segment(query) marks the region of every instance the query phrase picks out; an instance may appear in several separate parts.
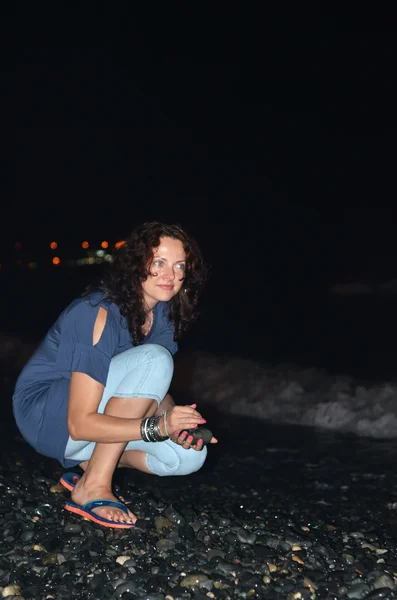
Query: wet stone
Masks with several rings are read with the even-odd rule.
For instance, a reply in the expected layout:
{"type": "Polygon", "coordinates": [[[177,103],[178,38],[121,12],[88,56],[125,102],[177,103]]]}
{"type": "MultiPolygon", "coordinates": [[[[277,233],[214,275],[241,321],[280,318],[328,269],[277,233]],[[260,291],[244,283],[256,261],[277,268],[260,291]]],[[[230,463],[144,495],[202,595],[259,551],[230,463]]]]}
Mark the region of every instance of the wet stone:
{"type": "Polygon", "coordinates": [[[176,509],[171,506],[166,508],[163,515],[173,523],[180,525],[185,525],[186,521],[182,514],[176,509]]]}
{"type": "Polygon", "coordinates": [[[240,543],[245,544],[253,545],[257,539],[257,535],[253,533],[251,533],[243,528],[239,528],[237,531],[237,538],[240,543]]]}
{"type": "Polygon", "coordinates": [[[158,541],[156,545],[156,549],[160,552],[168,552],[172,551],[175,547],[175,542],[171,540],[167,539],[162,539],[158,541]]]}
{"type": "Polygon", "coordinates": [[[155,526],[158,531],[161,532],[165,529],[172,527],[173,523],[169,519],[165,517],[160,515],[155,518],[155,526]]]}
{"type": "Polygon", "coordinates": [[[392,591],[391,589],[387,587],[388,588],[381,588],[375,589],[368,594],[365,598],[367,599],[365,600],[393,600],[397,597],[396,596],[392,591]]]}
{"type": "Polygon", "coordinates": [[[195,534],[193,528],[189,525],[185,524],[181,524],[178,529],[178,533],[181,538],[187,540],[191,540],[192,542],[195,538],[195,534]]]}
{"type": "Polygon", "coordinates": [[[366,596],[370,591],[370,589],[368,585],[364,583],[359,583],[351,586],[348,590],[347,595],[349,599],[354,600],[360,600],[366,596]]]}
{"type": "Polygon", "coordinates": [[[73,523],[65,525],[64,529],[64,533],[67,534],[71,534],[73,535],[80,534],[82,530],[82,526],[79,524],[71,524],[73,523]]]}
{"type": "Polygon", "coordinates": [[[35,535],[34,530],[30,529],[30,530],[23,531],[20,537],[20,541],[23,543],[27,542],[33,539],[34,535],[35,535]]]}

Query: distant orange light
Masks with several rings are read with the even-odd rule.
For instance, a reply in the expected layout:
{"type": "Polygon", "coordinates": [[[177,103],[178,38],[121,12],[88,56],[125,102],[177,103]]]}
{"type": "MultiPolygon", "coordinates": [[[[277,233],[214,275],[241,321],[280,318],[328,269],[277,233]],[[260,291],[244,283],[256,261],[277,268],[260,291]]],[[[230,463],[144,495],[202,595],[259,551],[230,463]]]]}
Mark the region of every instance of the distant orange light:
{"type": "Polygon", "coordinates": [[[60,258],[56,256],[57,257],[53,257],[52,262],[55,265],[59,265],[61,261],[60,262],[60,258]]]}
{"type": "Polygon", "coordinates": [[[58,247],[58,244],[54,241],[50,243],[50,248],[54,250],[55,249],[58,247]]]}
{"type": "Polygon", "coordinates": [[[22,246],[23,245],[19,242],[16,242],[15,245],[15,249],[20,250],[22,246]]]}
{"type": "Polygon", "coordinates": [[[87,241],[83,241],[81,245],[83,249],[84,248],[85,249],[89,247],[89,243],[87,241]]]}
{"type": "Polygon", "coordinates": [[[121,240],[123,241],[120,241],[116,243],[115,244],[115,248],[117,249],[126,243],[125,240],[121,240]]]}
{"type": "Polygon", "coordinates": [[[104,248],[108,248],[108,244],[109,245],[107,241],[102,241],[101,243],[101,247],[104,248]]]}

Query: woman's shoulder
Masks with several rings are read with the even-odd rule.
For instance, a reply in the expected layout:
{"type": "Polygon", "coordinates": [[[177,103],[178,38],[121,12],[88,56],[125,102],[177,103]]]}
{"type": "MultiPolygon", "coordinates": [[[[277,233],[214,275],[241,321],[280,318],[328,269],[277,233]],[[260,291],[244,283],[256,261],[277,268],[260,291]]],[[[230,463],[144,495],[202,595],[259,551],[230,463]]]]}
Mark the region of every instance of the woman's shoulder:
{"type": "Polygon", "coordinates": [[[76,316],[80,314],[83,316],[90,312],[97,313],[99,307],[103,307],[112,315],[119,317],[119,309],[111,300],[107,298],[104,292],[100,290],[93,290],[74,299],[67,307],[64,312],[65,316],[67,314],[76,316]]]}
{"type": "Polygon", "coordinates": [[[110,299],[108,299],[104,291],[100,289],[95,289],[83,294],[79,299],[93,306],[97,306],[99,305],[105,307],[109,307],[112,303],[110,299]]]}
{"type": "Polygon", "coordinates": [[[62,313],[56,325],[59,330],[63,332],[71,332],[74,336],[76,331],[81,335],[91,335],[97,319],[99,311],[101,307],[105,308],[107,312],[105,327],[103,331],[102,340],[107,340],[111,346],[118,343],[121,334],[121,330],[124,329],[123,322],[118,307],[107,298],[104,293],[95,291],[79,296],[72,301],[62,313]]]}

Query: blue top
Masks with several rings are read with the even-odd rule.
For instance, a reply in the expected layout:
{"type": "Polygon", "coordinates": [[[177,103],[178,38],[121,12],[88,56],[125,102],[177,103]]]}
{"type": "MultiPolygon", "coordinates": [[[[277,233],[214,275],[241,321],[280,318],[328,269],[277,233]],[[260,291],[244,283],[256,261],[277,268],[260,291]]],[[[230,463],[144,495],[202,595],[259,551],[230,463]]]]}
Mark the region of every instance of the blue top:
{"type": "MultiPolygon", "coordinates": [[[[42,454],[56,458],[66,467],[74,466],[77,462],[64,459],[64,453],[69,435],[67,427],[67,411],[69,382],[72,372],[78,371],[86,374],[105,386],[111,359],[115,356],[134,346],[127,324],[126,318],[121,316],[118,306],[107,299],[102,291],[94,291],[71,302],[61,314],[47,333],[40,345],[21,372],[17,380],[13,397],[13,407],[15,419],[22,434],[28,442],[42,454]],[[108,311],[106,323],[98,344],[93,345],[93,330],[100,306],[108,311]]],[[[174,340],[174,327],[168,316],[168,302],[159,302],[155,307],[152,328],[142,343],[153,343],[162,345],[174,355],[179,347],[174,340]]]]}

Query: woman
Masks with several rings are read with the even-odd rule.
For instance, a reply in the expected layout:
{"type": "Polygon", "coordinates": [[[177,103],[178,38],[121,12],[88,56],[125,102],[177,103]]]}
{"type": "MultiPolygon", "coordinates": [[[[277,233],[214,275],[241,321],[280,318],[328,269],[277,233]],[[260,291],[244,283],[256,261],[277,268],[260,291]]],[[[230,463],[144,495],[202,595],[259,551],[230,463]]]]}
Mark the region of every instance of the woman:
{"type": "MultiPolygon", "coordinates": [[[[204,463],[207,451],[202,439],[192,445],[192,435],[182,431],[205,423],[195,404],[176,407],[168,391],[173,373],[173,356],[177,350],[177,342],[188,327],[197,317],[198,300],[206,278],[206,270],[201,253],[195,241],[178,225],[148,222],[136,228],[115,254],[114,260],[97,288],[92,288],[69,304],[50,329],[39,347],[19,375],[13,397],[14,417],[21,433],[29,444],[42,454],[57,459],[66,469],[79,464],[83,471],[81,478],[69,472],[60,480],[71,492],[71,500],[64,508],[105,526],[120,528],[133,527],[137,517],[112,493],[112,478],[117,465],[159,475],[185,475],[198,470],[204,463]]],[[[214,436],[210,443],[218,443],[214,436]]]]}

